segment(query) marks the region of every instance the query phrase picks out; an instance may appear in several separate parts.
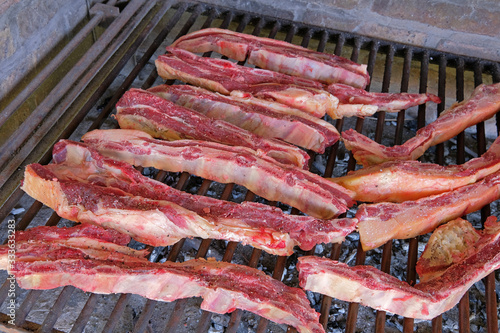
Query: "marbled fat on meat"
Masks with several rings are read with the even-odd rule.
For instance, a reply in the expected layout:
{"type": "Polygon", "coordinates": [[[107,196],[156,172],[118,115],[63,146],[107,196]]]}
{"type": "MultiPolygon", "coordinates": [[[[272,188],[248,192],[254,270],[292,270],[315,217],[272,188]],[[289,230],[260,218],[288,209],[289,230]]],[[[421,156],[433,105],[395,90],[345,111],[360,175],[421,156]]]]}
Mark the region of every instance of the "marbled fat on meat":
{"type": "Polygon", "coordinates": [[[133,88],[126,92],[116,104],[117,113],[116,118],[121,128],[142,130],[157,138],[168,139],[191,139],[212,141],[230,145],[247,147],[259,153],[275,159],[280,162],[293,164],[303,168],[308,168],[309,155],[299,148],[276,139],[270,138],[265,138],[240,128],[223,120],[213,119],[188,108],[176,104],[147,91],[133,88]]]}
{"type": "Polygon", "coordinates": [[[439,104],[441,101],[439,97],[433,94],[427,93],[418,94],[414,93],[381,93],[371,92],[343,84],[335,83],[327,86],[325,89],[339,99],[339,105],[334,114],[328,114],[334,119],[338,118],[355,116],[360,117],[370,116],[379,111],[396,112],[431,101],[439,104]]]}
{"type": "MultiPolygon", "coordinates": [[[[355,228],[357,220],[348,218],[328,220],[320,220],[309,216],[291,215],[283,213],[279,208],[252,202],[237,203],[215,199],[210,197],[194,195],[176,189],[142,175],[129,164],[104,157],[86,144],[63,140],[55,145],[53,153],[55,164],[51,164],[44,167],[62,181],[76,181],[82,183],[86,183],[105,188],[115,188],[134,196],[160,201],[167,201],[180,206],[199,215],[200,218],[207,221],[211,238],[223,239],[242,242],[264,250],[270,253],[280,255],[292,255],[295,244],[304,250],[309,250],[315,245],[322,242],[326,243],[343,241],[346,235],[352,232],[355,228]]],[[[185,220],[188,226],[191,221],[185,220]]]]}
{"type": "Polygon", "coordinates": [[[198,176],[223,183],[236,183],[244,186],[256,194],[269,200],[281,201],[294,207],[311,216],[324,219],[330,219],[346,211],[348,207],[354,204],[352,192],[317,175],[293,166],[276,163],[275,161],[258,156],[240,147],[232,147],[210,142],[204,142],[192,140],[182,140],[169,142],[155,139],[143,132],[131,130],[95,130],[84,135],[83,140],[98,150],[104,155],[136,165],[147,167],[154,167],[168,171],[177,172],[185,171],[198,176]]]}
{"type": "Polygon", "coordinates": [[[194,52],[203,52],[214,51],[239,61],[247,59],[249,63],[258,67],[296,76],[320,81],[326,83],[340,82],[357,87],[365,88],[370,81],[366,65],[361,65],[342,57],[310,50],[306,48],[282,41],[239,33],[228,30],[215,28],[210,28],[194,32],[181,37],[174,42],[172,46],[194,52]]]}
{"type": "MultiPolygon", "coordinates": [[[[201,309],[223,314],[232,311],[237,308],[255,313],[275,322],[293,326],[300,332],[320,333],[325,331],[319,323],[319,314],[312,309],[303,290],[290,287],[254,268],[212,260],[196,259],[180,263],[173,262],[157,263],[150,262],[145,258],[125,254],[129,249],[120,244],[114,244],[114,248],[119,248],[120,256],[107,249],[89,248],[88,243],[107,247],[110,243],[86,234],[70,247],[63,241],[59,243],[53,236],[60,231],[67,232],[66,228],[50,227],[50,231],[46,227],[42,232],[51,232],[52,238],[49,242],[42,239],[20,241],[16,245],[22,249],[16,255],[16,260],[12,267],[8,267],[9,273],[14,275],[20,287],[26,289],[51,289],[69,285],[79,288],[84,291],[103,294],[122,293],[134,293],[150,299],[168,302],[187,297],[202,297],[201,309]]],[[[9,246],[4,245],[0,247],[0,262],[4,262],[9,246]]],[[[102,233],[113,232],[101,228],[92,226],[100,229],[102,233]]],[[[76,228],[90,228],[90,225],[76,228]]]]}
{"type": "Polygon", "coordinates": [[[443,142],[455,136],[467,128],[490,118],[500,110],[500,83],[488,85],[482,84],[477,86],[470,98],[454,105],[440,114],[440,116],[433,122],[418,130],[415,136],[401,145],[391,147],[387,147],[377,143],[352,129],[342,132],[342,139],[347,149],[351,150],[357,162],[364,166],[382,163],[386,161],[397,160],[415,160],[424,154],[426,150],[430,147],[443,142]]]}
{"type": "Polygon", "coordinates": [[[365,251],[379,246],[392,239],[408,239],[432,231],[441,224],[467,214],[471,213],[496,200],[500,199],[500,171],[498,171],[473,184],[463,186],[451,191],[436,195],[422,198],[414,201],[407,201],[400,203],[391,203],[363,204],[359,206],[356,216],[359,220],[358,229],[362,246],[365,251]]]}
{"type": "Polygon", "coordinates": [[[148,89],[148,91],[178,104],[202,113],[211,118],[224,120],[261,136],[269,138],[276,138],[319,153],[324,153],[326,147],[330,146],[337,142],[340,136],[336,128],[329,123],[300,110],[291,108],[279,103],[256,98],[249,94],[235,94],[227,96],[211,92],[202,88],[186,85],[160,85],[148,89]]]}
{"type": "Polygon", "coordinates": [[[381,202],[385,201],[400,202],[418,199],[452,190],[465,185],[471,184],[491,174],[500,170],[500,136],[492,144],[488,150],[480,157],[472,159],[461,165],[451,165],[445,166],[429,163],[422,163],[418,161],[390,161],[349,172],[346,176],[329,179],[357,193],[354,199],[365,202],[381,202]]]}
{"type": "Polygon", "coordinates": [[[187,83],[227,95],[234,91],[241,91],[251,93],[256,97],[274,100],[287,105],[304,111],[318,117],[324,116],[326,112],[337,107],[338,99],[323,89],[323,85],[317,81],[295,77],[267,70],[242,66],[226,60],[204,57],[200,57],[187,51],[167,46],[168,54],[158,56],[155,63],[159,75],[165,79],[178,79],[187,83]]]}
{"type": "Polygon", "coordinates": [[[349,302],[357,302],[378,310],[386,311],[410,318],[423,319],[432,319],[455,306],[466,292],[472,285],[496,270],[500,268],[500,225],[494,217],[485,226],[485,230],[481,231],[475,248],[471,249],[465,257],[458,260],[443,270],[439,276],[417,284],[413,286],[375,268],[371,266],[350,266],[330,259],[311,256],[300,257],[297,266],[299,273],[300,286],[307,290],[320,293],[349,302]]]}

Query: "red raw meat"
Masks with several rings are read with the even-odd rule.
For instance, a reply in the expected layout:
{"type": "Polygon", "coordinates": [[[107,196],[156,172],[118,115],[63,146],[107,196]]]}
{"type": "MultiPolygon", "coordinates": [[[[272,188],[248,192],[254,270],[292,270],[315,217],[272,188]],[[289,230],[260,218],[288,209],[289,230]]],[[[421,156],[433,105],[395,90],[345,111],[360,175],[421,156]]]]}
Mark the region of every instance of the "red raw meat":
{"type": "MultiPolygon", "coordinates": [[[[165,201],[178,205],[199,215],[201,219],[206,220],[211,238],[223,239],[237,241],[263,249],[271,254],[284,255],[292,255],[295,244],[306,251],[312,249],[314,245],[323,242],[327,243],[343,241],[346,235],[352,232],[356,226],[356,220],[347,218],[332,220],[321,220],[306,216],[284,214],[279,208],[252,202],[244,202],[240,204],[216,199],[210,197],[194,195],[176,189],[142,175],[129,164],[104,157],[86,144],[63,140],[55,145],[53,153],[55,163],[43,167],[51,172],[61,181],[76,181],[106,188],[115,188],[134,196],[159,201],[165,201]]],[[[189,225],[190,220],[185,219],[184,229],[197,230],[189,225]]],[[[44,200],[43,195],[40,200],[44,200]]]]}
{"type": "Polygon", "coordinates": [[[430,163],[423,163],[416,161],[390,161],[349,172],[346,176],[329,179],[357,193],[354,199],[365,202],[381,202],[385,201],[396,202],[401,202],[409,200],[414,200],[452,190],[465,185],[471,184],[500,169],[500,136],[493,143],[486,153],[461,165],[442,166],[430,163]]]}
{"type": "Polygon", "coordinates": [[[340,82],[356,87],[365,88],[370,81],[366,65],[361,65],[340,56],[315,51],[286,42],[268,38],[259,37],[217,28],[210,28],[194,32],[179,38],[171,45],[193,52],[202,52],[215,51],[230,58],[240,61],[247,59],[248,63],[267,69],[283,73],[315,80],[326,83],[340,82]]]}
{"type": "Polygon", "coordinates": [[[221,119],[252,132],[263,137],[281,139],[292,144],[320,153],[324,152],[326,147],[330,146],[337,142],[340,136],[335,127],[327,122],[302,111],[288,107],[282,104],[255,98],[250,94],[246,94],[226,96],[197,87],[186,85],[160,85],[148,89],[148,91],[178,104],[194,110],[214,119],[221,119]]]}
{"type": "Polygon", "coordinates": [[[416,136],[410,139],[401,145],[390,147],[386,147],[351,129],[342,133],[342,138],[347,149],[351,150],[358,163],[365,166],[376,164],[392,160],[415,160],[424,154],[425,151],[430,147],[450,139],[469,127],[490,118],[500,110],[500,83],[488,85],[481,84],[477,87],[470,98],[459,103],[454,104],[451,108],[441,113],[439,117],[433,122],[417,131],[416,136]]]}
{"type": "MultiPolygon", "coordinates": [[[[109,243],[93,236],[93,232],[87,233],[75,240],[72,246],[66,246],[66,239],[59,243],[53,238],[58,232],[73,233],[73,229],[50,227],[41,230],[37,228],[15,234],[27,239],[26,235],[34,232],[38,234],[49,233],[52,239],[48,242],[41,238],[16,242],[20,250],[16,254],[16,260],[12,267],[2,266],[15,276],[20,287],[26,289],[51,289],[69,285],[74,286],[86,292],[105,294],[122,293],[134,293],[150,299],[168,302],[189,297],[202,297],[201,309],[222,314],[238,309],[246,310],[278,323],[294,326],[300,332],[320,333],[325,331],[319,323],[319,314],[312,309],[303,290],[291,287],[254,268],[214,260],[196,259],[181,263],[175,262],[153,263],[144,258],[125,254],[130,250],[120,243],[113,244],[113,248],[118,249],[118,254],[108,249],[109,243]]],[[[5,251],[9,247],[3,244],[0,248],[0,262],[5,262],[5,251]]],[[[96,226],[75,227],[80,231],[96,226]]],[[[99,228],[101,233],[108,234],[114,232],[99,228]]]]}
{"type": "Polygon", "coordinates": [[[260,154],[273,158],[280,162],[293,164],[307,169],[309,156],[306,152],[294,146],[272,138],[267,139],[222,120],[215,120],[188,108],[176,104],[147,91],[133,88],[126,92],[116,104],[117,113],[116,118],[121,128],[142,130],[155,137],[169,140],[186,139],[206,140],[236,146],[243,146],[254,150],[260,154]]]}
{"type": "Polygon", "coordinates": [[[247,67],[225,60],[198,56],[185,50],[170,47],[166,48],[170,53],[158,57],[155,62],[158,73],[163,79],[178,79],[187,83],[227,95],[235,91],[241,91],[249,93],[258,98],[270,99],[304,111],[318,117],[323,116],[338,105],[338,99],[323,89],[323,85],[317,81],[295,77],[267,70],[247,67]]]}
{"type": "MultiPolygon", "coordinates": [[[[350,302],[357,302],[372,308],[397,314],[405,317],[421,319],[432,319],[455,306],[470,287],[500,267],[500,225],[495,217],[487,222],[476,243],[478,247],[470,250],[468,254],[445,269],[440,276],[412,286],[371,266],[350,266],[330,259],[311,256],[300,257],[297,267],[299,271],[300,286],[307,290],[320,293],[342,300],[350,302]]],[[[446,247],[446,241],[441,246],[446,247]]]]}
{"type": "Polygon", "coordinates": [[[355,202],[352,199],[352,192],[317,175],[302,169],[289,165],[280,164],[271,159],[255,155],[253,152],[242,147],[225,146],[217,143],[192,140],[165,141],[161,140],[156,140],[146,133],[137,130],[97,130],[87,133],[83,137],[84,141],[97,149],[101,154],[136,165],[161,169],[168,171],[177,172],[185,171],[198,176],[223,183],[236,183],[244,186],[256,194],[269,200],[279,201],[297,208],[306,214],[319,218],[328,219],[339,215],[355,202]]]}
{"type": "Polygon", "coordinates": [[[408,93],[381,93],[369,92],[365,90],[347,85],[334,83],[327,86],[325,89],[340,100],[335,114],[329,114],[333,119],[354,116],[363,117],[371,115],[379,111],[396,112],[431,101],[435,103],[442,102],[438,96],[428,93],[424,94],[408,93]]]}
{"type": "Polygon", "coordinates": [[[438,225],[473,212],[494,201],[500,199],[500,171],[498,171],[473,184],[463,186],[451,191],[436,195],[422,198],[414,201],[407,201],[400,203],[389,203],[365,204],[360,205],[356,214],[359,221],[358,228],[361,243],[365,251],[379,246],[392,239],[405,239],[410,238],[433,231],[438,225]]]}

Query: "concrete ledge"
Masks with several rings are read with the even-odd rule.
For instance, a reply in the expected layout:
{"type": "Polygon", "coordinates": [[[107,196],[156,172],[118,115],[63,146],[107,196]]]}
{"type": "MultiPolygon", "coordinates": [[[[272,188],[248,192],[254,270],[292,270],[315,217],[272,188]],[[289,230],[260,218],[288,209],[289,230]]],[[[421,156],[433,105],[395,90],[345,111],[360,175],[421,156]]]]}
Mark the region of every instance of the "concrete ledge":
{"type": "Polygon", "coordinates": [[[360,0],[356,1],[342,0],[276,0],[272,2],[264,0],[205,0],[200,2],[208,3],[274,17],[331,29],[355,33],[369,37],[383,39],[470,57],[474,57],[500,62],[500,2],[491,0],[478,1],[456,0],[431,0],[423,1],[401,0],[360,0]]]}

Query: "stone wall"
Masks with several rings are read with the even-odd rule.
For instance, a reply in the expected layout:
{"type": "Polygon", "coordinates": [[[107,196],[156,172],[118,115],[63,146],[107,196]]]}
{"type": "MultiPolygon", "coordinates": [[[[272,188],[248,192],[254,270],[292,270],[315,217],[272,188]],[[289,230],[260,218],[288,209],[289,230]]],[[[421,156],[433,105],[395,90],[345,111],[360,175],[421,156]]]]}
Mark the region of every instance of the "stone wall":
{"type": "Polygon", "coordinates": [[[366,36],[390,40],[462,55],[500,61],[500,1],[492,0],[471,1],[467,0],[310,0],[202,0],[205,2],[252,12],[256,12],[268,15],[327,28],[358,33],[366,36]]]}
{"type": "Polygon", "coordinates": [[[36,65],[49,55],[55,46],[66,38],[70,38],[71,31],[87,16],[87,6],[85,0],[8,0],[1,3],[0,8],[0,100],[4,97],[29,73],[36,70],[36,65]]]}

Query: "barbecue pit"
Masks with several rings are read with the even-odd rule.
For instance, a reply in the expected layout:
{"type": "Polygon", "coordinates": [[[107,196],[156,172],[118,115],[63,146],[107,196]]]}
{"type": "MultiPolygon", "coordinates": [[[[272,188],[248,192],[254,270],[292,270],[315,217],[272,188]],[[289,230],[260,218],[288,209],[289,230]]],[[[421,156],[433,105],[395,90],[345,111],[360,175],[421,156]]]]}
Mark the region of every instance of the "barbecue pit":
{"type": "MultiPolygon", "coordinates": [[[[0,227],[3,242],[11,219],[19,230],[39,225],[72,225],[18,189],[24,166],[32,162],[49,163],[52,145],[60,138],[79,140],[84,133],[96,128],[114,128],[118,123],[111,117],[116,101],[130,87],[147,88],[164,82],[156,73],[153,62],[178,36],[207,27],[218,27],[283,40],[324,52],[337,54],[366,65],[373,81],[367,89],[378,92],[432,92],[444,101],[438,105],[425,105],[392,115],[382,113],[363,119],[351,118],[331,121],[340,131],[353,128],[387,145],[402,143],[454,102],[468,97],[476,84],[500,82],[500,68],[497,62],[438,51],[295,22],[207,4],[184,1],[166,1],[154,2],[135,0],[119,4],[120,10],[111,3],[94,5],[90,10],[91,15],[75,34],[75,38],[16,96],[12,96],[6,106],[2,105],[0,124],[10,130],[0,149],[0,227]],[[80,42],[89,40],[91,46],[78,54],[74,50],[80,42]],[[11,126],[25,110],[30,110],[18,127],[11,126]],[[50,93],[39,92],[40,86],[46,87],[50,93]],[[76,58],[68,69],[67,59],[76,58]],[[37,106],[29,106],[34,99],[37,106]]],[[[200,311],[200,299],[181,300],[170,303],[152,301],[133,295],[100,295],[85,293],[72,286],[46,291],[16,290],[16,327],[30,331],[49,332],[282,332],[293,330],[242,311],[221,315],[200,311]]],[[[276,257],[233,242],[188,239],[169,247],[153,249],[150,261],[174,260],[183,261],[196,257],[212,257],[256,267],[292,286],[298,286],[296,264],[297,256],[308,254],[330,257],[351,264],[368,264],[408,281],[416,281],[415,262],[428,236],[409,240],[393,241],[378,249],[362,252],[355,232],[342,244],[324,244],[307,253],[300,251],[289,257],[276,257]]],[[[312,306],[319,312],[328,332],[383,331],[426,332],[471,331],[498,332],[498,295],[500,291],[500,278],[498,271],[474,286],[456,307],[431,321],[419,321],[405,318],[308,292],[312,306]]],[[[499,116],[463,132],[454,139],[430,149],[421,160],[442,164],[460,164],[483,153],[498,134],[499,116]]],[[[219,184],[186,174],[168,173],[147,168],[143,173],[186,191],[233,201],[254,200],[278,206],[294,215],[297,211],[279,203],[267,202],[239,186],[219,184]]],[[[312,154],[311,170],[325,177],[340,176],[356,168],[355,162],[342,145],[337,143],[321,155],[312,154]]],[[[4,272],[0,289],[0,319],[5,324],[11,319],[7,315],[9,283],[4,272]]],[[[496,202],[466,218],[479,229],[487,216],[498,214],[496,202]]],[[[132,244],[140,249],[144,245],[132,244]]]]}

